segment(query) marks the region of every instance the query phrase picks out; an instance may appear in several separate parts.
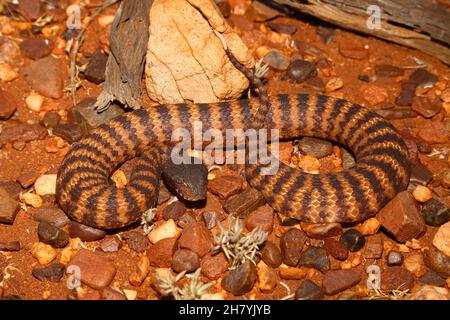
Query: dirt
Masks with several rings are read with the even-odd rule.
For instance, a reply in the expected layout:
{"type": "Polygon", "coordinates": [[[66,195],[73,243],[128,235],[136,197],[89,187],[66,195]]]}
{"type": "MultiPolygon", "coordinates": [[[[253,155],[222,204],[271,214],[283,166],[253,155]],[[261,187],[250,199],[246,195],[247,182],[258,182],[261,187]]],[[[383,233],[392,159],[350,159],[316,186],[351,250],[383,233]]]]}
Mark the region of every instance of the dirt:
{"type": "MultiPolygon", "coordinates": [[[[428,65],[428,71],[436,75],[440,86],[450,88],[450,69],[437,59],[421,52],[371,37],[366,37],[334,28],[334,39],[326,46],[317,35],[317,23],[294,17],[277,17],[274,22],[297,26],[297,31],[291,36],[282,35],[289,41],[294,40],[297,47],[319,49],[330,63],[328,68],[319,68],[318,76],[325,82],[332,77],[341,77],[345,86],[331,94],[360,104],[374,110],[380,106],[370,106],[363,97],[362,88],[373,85],[385,88],[388,94],[387,102],[393,103],[400,92],[400,81],[407,79],[413,70],[407,69],[403,76],[392,78],[379,78],[371,84],[358,80],[358,76],[373,71],[374,65],[385,64],[399,66],[415,66],[414,57],[428,65]],[[360,60],[344,57],[339,51],[339,46],[350,43],[366,48],[369,57],[360,60]]],[[[22,249],[17,252],[0,252],[0,273],[7,265],[15,268],[8,271],[12,277],[3,277],[3,296],[17,295],[24,299],[66,299],[71,290],[66,286],[67,276],[57,283],[36,280],[32,275],[32,269],[40,265],[30,252],[32,245],[39,241],[37,234],[38,223],[30,216],[34,208],[28,207],[20,210],[12,225],[0,224],[0,242],[19,241],[22,249]]],[[[67,143],[55,153],[46,152],[46,147],[55,145],[55,137],[48,136],[44,140],[27,142],[23,150],[17,150],[9,143],[0,148],[0,181],[6,180],[15,181],[26,168],[35,168],[40,174],[57,172],[58,167],[71,144],[67,143]]],[[[20,77],[8,83],[0,81],[0,85],[17,101],[17,110],[12,118],[0,122],[0,128],[14,119],[30,123],[38,121],[47,111],[55,111],[62,115],[62,123],[66,122],[72,106],[70,95],[66,92],[61,99],[46,98],[40,112],[30,111],[23,101],[32,90],[26,81],[20,77]]],[[[158,293],[151,287],[153,268],[141,286],[133,288],[128,279],[139,259],[139,254],[129,249],[123,240],[124,246],[118,252],[103,254],[116,265],[117,273],[110,286],[121,289],[137,290],[139,299],[160,299],[158,293]]],[[[252,22],[253,30],[235,28],[253,52],[262,45],[280,50],[290,57],[301,55],[297,48],[286,48],[284,42],[276,42],[277,35],[270,30],[266,22],[252,22]]],[[[96,21],[86,34],[85,43],[81,48],[80,61],[87,61],[88,55],[100,46],[107,49],[108,26],[102,27],[96,21]]],[[[270,94],[312,92],[304,83],[297,84],[281,80],[283,72],[271,69],[266,76],[270,94]]],[[[430,120],[420,116],[390,121],[398,129],[415,133],[425,124],[431,121],[449,121],[449,114],[442,110],[430,120]]],[[[369,295],[366,286],[367,275],[365,269],[375,261],[382,268],[386,268],[385,251],[382,259],[363,260],[358,266],[352,268],[360,273],[362,280],[358,285],[348,290],[364,299],[369,295]]],[[[419,152],[419,159],[435,176],[435,181],[449,166],[447,158],[431,157],[419,152]]],[[[8,18],[14,29],[8,36],[20,40],[31,36],[31,23],[18,16],[8,18]]],[[[284,286],[279,283],[272,293],[262,294],[257,285],[245,297],[252,299],[281,299],[288,294],[284,286]]],[[[78,101],[88,97],[96,97],[102,88],[82,78],[82,86],[77,92],[78,101]]],[[[431,246],[437,227],[427,227],[427,231],[419,240],[420,246],[418,250],[409,249],[404,258],[431,246]]],[[[434,187],[432,182],[429,186],[433,191],[433,197],[450,206],[450,191],[441,186],[434,187]]],[[[287,230],[277,218],[274,224],[274,230],[268,238],[278,245],[281,233],[287,230]]],[[[53,38],[61,41],[61,35],[65,28],[64,21],[48,24],[45,28],[58,27],[56,34],[53,38]]],[[[308,269],[308,279],[318,283],[322,282],[323,274],[315,269],[308,269]]],[[[214,281],[212,292],[220,292],[228,299],[240,299],[220,289],[220,279],[214,281]]],[[[386,247],[398,248],[402,246],[380,230],[386,247]]],[[[282,280],[293,294],[302,280],[282,280]]],[[[32,61],[20,56],[10,65],[18,69],[32,61]]],[[[69,60],[61,48],[55,48],[53,54],[62,58],[68,69],[69,60]]],[[[324,168],[333,168],[332,157],[320,160],[324,168]]],[[[101,16],[114,15],[117,7],[113,6],[105,11],[101,16]]],[[[436,149],[450,148],[450,141],[443,144],[431,145],[436,149]]],[[[85,243],[86,248],[93,249],[99,246],[99,241],[85,243]]],[[[332,268],[339,268],[340,262],[330,257],[332,268]]],[[[439,89],[436,85],[425,92],[431,96],[439,89]]],[[[167,202],[157,208],[159,220],[167,202]]],[[[251,21],[251,17],[246,15],[240,18],[241,23],[251,21]]],[[[360,251],[349,255],[348,262],[363,252],[360,251]]],[[[49,197],[45,203],[55,206],[54,197],[49,197]]],[[[321,60],[305,54],[304,58],[316,61],[321,60]]],[[[62,249],[56,249],[58,256],[54,261],[59,261],[62,249]]],[[[417,280],[412,292],[418,291],[420,287],[417,280]]],[[[326,297],[324,299],[338,299],[340,294],[326,297]]],[[[311,244],[320,244],[320,240],[311,239],[311,244]]],[[[95,291],[83,285],[84,291],[95,291]]],[[[132,227],[141,232],[142,227],[132,227]]],[[[286,148],[289,141],[281,147],[286,148]]]]}

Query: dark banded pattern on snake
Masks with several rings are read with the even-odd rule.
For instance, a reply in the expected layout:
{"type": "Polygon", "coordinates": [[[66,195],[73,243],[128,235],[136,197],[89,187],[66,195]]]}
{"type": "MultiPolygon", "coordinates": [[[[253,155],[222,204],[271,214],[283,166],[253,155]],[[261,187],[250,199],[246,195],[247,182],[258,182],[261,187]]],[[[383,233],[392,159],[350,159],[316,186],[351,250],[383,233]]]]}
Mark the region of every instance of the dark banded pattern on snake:
{"type": "Polygon", "coordinates": [[[251,186],[259,190],[274,209],[293,218],[313,223],[361,221],[375,214],[397,193],[405,189],[409,180],[408,151],[402,139],[391,124],[378,115],[348,101],[320,95],[299,94],[295,95],[279,95],[266,98],[269,106],[261,111],[261,102],[259,98],[222,103],[169,105],[137,110],[122,115],[99,127],[72,146],[63,161],[58,172],[56,198],[63,210],[74,220],[94,227],[110,229],[126,226],[138,220],[143,212],[155,205],[159,186],[159,162],[161,155],[154,147],[171,145],[172,130],[183,127],[192,132],[194,121],[203,121],[203,131],[213,128],[218,129],[225,135],[225,129],[248,129],[254,126],[280,130],[280,139],[290,139],[302,136],[313,136],[335,141],[344,145],[354,152],[357,162],[356,166],[345,171],[331,174],[309,174],[281,163],[278,171],[273,175],[261,175],[262,165],[246,165],[247,180],[251,186]],[[139,156],[138,164],[126,188],[118,189],[108,182],[109,175],[118,165],[135,156],[139,156]]]}

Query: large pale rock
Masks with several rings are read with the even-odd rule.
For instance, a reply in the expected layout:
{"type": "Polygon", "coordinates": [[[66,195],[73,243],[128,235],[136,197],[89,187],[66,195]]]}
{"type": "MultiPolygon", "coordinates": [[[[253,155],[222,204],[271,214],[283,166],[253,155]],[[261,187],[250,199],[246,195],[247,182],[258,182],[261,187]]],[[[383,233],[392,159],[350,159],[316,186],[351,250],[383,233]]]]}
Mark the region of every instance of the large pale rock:
{"type": "Polygon", "coordinates": [[[209,0],[155,0],[150,11],[149,39],[147,52],[145,74],[147,91],[151,99],[161,103],[206,102],[216,102],[222,100],[237,99],[248,86],[248,81],[244,75],[234,67],[227,57],[221,42],[213,30],[222,34],[228,48],[238,60],[246,66],[251,68],[254,62],[249,51],[238,36],[226,22],[214,2],[209,0]]]}

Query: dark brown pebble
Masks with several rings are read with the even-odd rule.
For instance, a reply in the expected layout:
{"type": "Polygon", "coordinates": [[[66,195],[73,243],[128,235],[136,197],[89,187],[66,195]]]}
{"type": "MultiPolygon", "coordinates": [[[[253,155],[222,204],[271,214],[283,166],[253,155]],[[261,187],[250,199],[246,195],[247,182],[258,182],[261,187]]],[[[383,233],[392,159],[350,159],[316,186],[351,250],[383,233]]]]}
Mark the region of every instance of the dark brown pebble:
{"type": "Polygon", "coordinates": [[[252,289],[255,282],[257,274],[255,265],[251,261],[246,261],[245,263],[230,271],[225,275],[221,282],[222,288],[236,296],[242,295],[248,292],[252,289]]]}
{"type": "Polygon", "coordinates": [[[0,242],[0,251],[6,251],[11,252],[20,251],[20,242],[18,241],[11,241],[7,242],[4,241],[0,242]]]}
{"type": "Polygon", "coordinates": [[[271,29],[276,32],[290,35],[294,34],[297,30],[297,28],[296,26],[291,24],[277,23],[273,22],[269,22],[268,25],[270,28],[271,29]]]}
{"type": "Polygon", "coordinates": [[[17,181],[5,180],[7,181],[0,181],[0,187],[4,189],[10,196],[11,197],[16,200],[19,200],[22,189],[19,183],[15,182],[17,181]]]}
{"type": "Polygon", "coordinates": [[[0,223],[6,223],[11,224],[13,223],[18,212],[20,207],[18,201],[11,197],[9,193],[2,187],[0,187],[0,223]]]}
{"type": "Polygon", "coordinates": [[[280,266],[282,262],[282,255],[280,250],[277,245],[270,241],[266,241],[263,246],[261,250],[261,257],[262,259],[269,267],[276,268],[280,266]]]}
{"type": "Polygon", "coordinates": [[[439,102],[435,101],[431,101],[428,97],[422,96],[415,96],[413,99],[412,109],[421,115],[425,118],[430,118],[436,115],[441,110],[441,106],[439,102]]]}
{"type": "Polygon", "coordinates": [[[327,252],[330,255],[336,259],[341,260],[345,260],[348,258],[349,252],[348,248],[341,242],[331,238],[327,239],[326,239],[324,244],[324,248],[327,252]]]}
{"type": "Polygon", "coordinates": [[[306,250],[302,252],[299,260],[298,265],[304,267],[314,268],[322,272],[328,271],[330,268],[330,262],[326,253],[325,249],[319,247],[309,246],[306,250]]]}
{"type": "Polygon", "coordinates": [[[69,228],[69,234],[71,238],[75,238],[77,237],[81,239],[83,241],[95,241],[103,239],[107,233],[103,230],[97,229],[74,221],[70,221],[69,228]]]}
{"type": "Polygon", "coordinates": [[[166,220],[172,219],[176,221],[185,214],[186,210],[186,206],[180,201],[175,201],[168,205],[163,211],[163,218],[166,220]]]}
{"type": "Polygon", "coordinates": [[[418,88],[425,88],[433,86],[436,82],[437,81],[437,77],[433,74],[428,71],[424,68],[422,68],[414,71],[409,78],[409,82],[410,81],[415,84],[418,88]]]}
{"type": "Polygon", "coordinates": [[[295,300],[319,300],[323,298],[324,297],[324,293],[322,289],[316,284],[307,278],[306,280],[303,280],[299,287],[297,289],[295,295],[295,300]]]}
{"type": "Polygon", "coordinates": [[[183,249],[179,249],[173,254],[172,261],[172,268],[175,272],[179,273],[183,271],[189,272],[193,272],[200,267],[200,259],[198,255],[191,250],[183,249]]]}
{"type": "Polygon", "coordinates": [[[202,259],[201,264],[201,270],[202,274],[208,278],[208,279],[213,280],[217,279],[228,269],[229,263],[223,253],[219,253],[214,255],[207,255],[202,259]]]}
{"type": "Polygon", "coordinates": [[[100,249],[104,252],[116,252],[120,250],[122,246],[122,241],[115,236],[111,236],[102,240],[100,244],[100,249]]]}
{"type": "Polygon", "coordinates": [[[327,295],[333,295],[337,293],[341,292],[357,284],[361,281],[361,277],[359,273],[353,270],[331,270],[326,272],[322,284],[324,290],[327,295]]]}
{"type": "Polygon", "coordinates": [[[162,205],[160,204],[164,203],[170,199],[171,195],[171,194],[167,189],[165,186],[161,186],[159,191],[158,198],[158,205],[162,205]]]}
{"type": "Polygon", "coordinates": [[[313,77],[317,75],[317,73],[316,66],[312,63],[308,61],[298,59],[291,62],[288,67],[286,73],[288,77],[288,78],[297,83],[299,83],[303,82],[311,77],[313,77]]]}
{"type": "Polygon", "coordinates": [[[73,143],[81,139],[82,135],[81,127],[79,125],[75,124],[59,124],[54,127],[52,133],[56,136],[60,137],[66,141],[70,143],[73,143]]]}
{"type": "Polygon", "coordinates": [[[376,65],[375,68],[375,73],[377,77],[387,77],[391,78],[400,76],[404,74],[404,69],[395,66],[389,65],[376,65]]]}
{"type": "Polygon", "coordinates": [[[60,116],[58,113],[54,112],[46,112],[44,116],[41,120],[40,123],[47,128],[53,128],[58,125],[60,120],[60,116]]]}
{"type": "Polygon", "coordinates": [[[217,213],[214,211],[203,211],[202,214],[202,218],[207,228],[210,230],[216,226],[218,218],[217,213]]]}
{"type": "Polygon", "coordinates": [[[319,36],[322,42],[326,45],[328,45],[334,38],[334,29],[327,27],[319,25],[316,30],[317,35],[319,36]]]}
{"type": "Polygon", "coordinates": [[[445,286],[446,282],[446,279],[433,270],[429,270],[419,279],[419,283],[423,285],[441,286],[445,286]]]}
{"type": "Polygon", "coordinates": [[[447,256],[443,253],[433,247],[430,248],[424,251],[424,262],[427,267],[444,276],[449,277],[450,277],[450,257],[447,256]]]}
{"type": "Polygon", "coordinates": [[[443,203],[436,199],[432,199],[423,204],[422,209],[422,213],[424,217],[425,221],[427,225],[436,227],[441,225],[449,221],[450,221],[450,208],[443,203]]]}
{"type": "Polygon", "coordinates": [[[411,174],[410,177],[410,182],[417,183],[426,186],[433,178],[433,173],[426,167],[419,162],[415,161],[410,163],[411,174]]]}
{"type": "Polygon", "coordinates": [[[108,57],[101,49],[97,49],[93,55],[90,59],[87,65],[85,70],[84,75],[86,79],[96,84],[99,84],[105,81],[105,77],[106,65],[108,57]]]}
{"type": "Polygon", "coordinates": [[[401,267],[389,267],[391,268],[384,269],[381,274],[381,288],[384,290],[400,290],[411,289],[414,285],[414,276],[407,270],[401,267]]]}
{"type": "Polygon", "coordinates": [[[241,191],[242,187],[242,180],[239,176],[229,175],[224,175],[215,178],[208,182],[208,190],[212,193],[216,195],[222,200],[228,199],[230,196],[235,195],[241,191]]]}
{"type": "Polygon", "coordinates": [[[242,192],[227,199],[223,207],[227,213],[232,214],[238,217],[244,218],[251,212],[255,210],[259,207],[265,204],[265,200],[262,194],[257,190],[253,188],[249,188],[242,192]]]}
{"type": "Polygon", "coordinates": [[[10,118],[14,113],[15,112],[17,107],[17,103],[13,97],[7,92],[0,88],[0,120],[6,120],[10,118]]]}
{"type": "Polygon", "coordinates": [[[68,244],[69,240],[69,235],[65,231],[46,222],[40,222],[38,226],[38,232],[39,240],[44,243],[48,244],[56,248],[63,248],[68,244]]]}
{"type": "Polygon", "coordinates": [[[301,253],[303,249],[303,245],[307,239],[306,234],[302,231],[296,228],[291,228],[282,235],[280,239],[280,244],[283,261],[286,265],[293,266],[295,267],[298,263],[301,253]]]}
{"type": "Polygon", "coordinates": [[[383,240],[380,234],[376,234],[376,235],[369,236],[367,239],[367,243],[365,247],[363,256],[367,259],[378,259],[382,257],[383,249],[383,240]]]}
{"type": "Polygon", "coordinates": [[[35,60],[42,58],[49,55],[53,48],[54,44],[52,40],[45,38],[35,37],[26,39],[20,44],[20,48],[23,55],[28,58],[35,60]]]}
{"type": "Polygon", "coordinates": [[[365,243],[365,237],[358,230],[354,229],[350,229],[346,231],[345,231],[340,238],[340,240],[351,252],[355,252],[358,251],[364,247],[365,243]]]}
{"type": "Polygon", "coordinates": [[[122,238],[127,241],[127,244],[129,248],[137,252],[144,252],[149,246],[149,241],[147,237],[140,232],[136,231],[128,231],[122,235],[122,238]]]}
{"type": "Polygon", "coordinates": [[[48,266],[36,268],[32,270],[32,275],[36,278],[41,281],[47,280],[48,281],[55,282],[59,282],[63,276],[65,271],[65,265],[61,263],[55,263],[48,266]]]}
{"type": "Polygon", "coordinates": [[[67,216],[62,210],[57,207],[53,206],[43,206],[35,209],[32,213],[33,219],[40,222],[46,222],[56,227],[61,228],[68,224],[70,221],[67,216]]]}

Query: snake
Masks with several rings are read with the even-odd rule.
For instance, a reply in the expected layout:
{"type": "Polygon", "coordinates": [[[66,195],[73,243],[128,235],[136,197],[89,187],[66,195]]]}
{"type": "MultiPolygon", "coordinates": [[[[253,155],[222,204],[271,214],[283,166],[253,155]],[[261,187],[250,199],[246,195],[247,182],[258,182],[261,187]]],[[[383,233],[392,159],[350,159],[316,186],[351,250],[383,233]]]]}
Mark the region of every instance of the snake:
{"type": "MultiPolygon", "coordinates": [[[[172,133],[179,128],[194,134],[196,121],[202,123],[202,134],[210,129],[218,130],[224,137],[227,129],[244,131],[254,128],[277,130],[280,140],[290,140],[308,136],[329,140],[348,148],[353,153],[356,162],[353,167],[338,172],[313,174],[280,162],[277,170],[270,174],[262,174],[265,167],[260,161],[245,162],[245,177],[249,185],[261,192],[266,201],[275,211],[297,220],[310,223],[357,223],[375,215],[397,194],[407,188],[410,174],[407,148],[403,139],[393,125],[376,113],[348,100],[324,95],[307,93],[268,95],[261,89],[258,96],[248,99],[210,103],[192,103],[164,104],[154,107],[143,108],[124,113],[101,125],[73,144],[63,159],[57,173],[56,200],[70,218],[88,226],[104,229],[115,229],[125,227],[139,220],[143,213],[156,205],[160,183],[162,154],[161,148],[174,144],[172,133]],[[114,170],[132,157],[137,159],[129,180],[125,187],[119,188],[108,180],[114,170]]],[[[241,65],[240,70],[249,74],[241,65]]]]}

